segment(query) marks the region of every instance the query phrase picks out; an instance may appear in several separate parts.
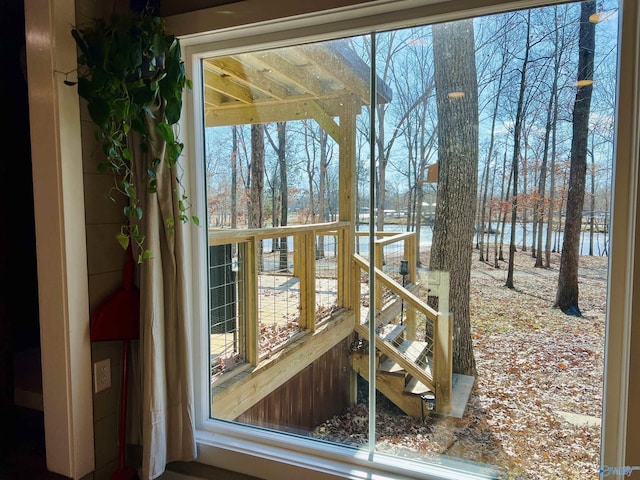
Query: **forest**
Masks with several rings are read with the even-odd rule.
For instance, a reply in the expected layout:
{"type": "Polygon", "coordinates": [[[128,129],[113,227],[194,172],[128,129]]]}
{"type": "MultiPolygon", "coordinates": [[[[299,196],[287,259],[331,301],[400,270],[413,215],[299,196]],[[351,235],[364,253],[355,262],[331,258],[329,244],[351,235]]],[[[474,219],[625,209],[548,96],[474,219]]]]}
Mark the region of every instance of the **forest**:
{"type": "MultiPolygon", "coordinates": [[[[477,253],[482,261],[495,263],[506,257],[502,247],[512,241],[504,232],[518,233],[518,249],[531,251],[537,266],[549,266],[549,253],[562,251],[562,240],[568,213],[580,216],[577,220],[589,255],[606,255],[611,190],[617,51],[617,16],[614,2],[592,2],[594,15],[599,15],[598,21],[587,22],[594,34],[590,73],[578,64],[585,47],[580,48],[580,2],[477,18],[470,22],[473,38],[466,52],[449,52],[456,58],[446,60],[440,90],[452,100],[465,81],[477,90],[476,152],[474,223],[477,253]],[[575,212],[567,212],[577,113],[575,106],[587,103],[575,94],[588,92],[590,97],[579,134],[585,170],[585,199],[575,212]],[[473,79],[454,78],[450,70],[464,58],[475,59],[473,79]]],[[[382,231],[392,223],[419,234],[433,226],[438,185],[439,128],[448,131],[446,114],[438,109],[434,27],[426,25],[376,34],[377,83],[390,91],[391,100],[375,104],[375,132],[372,136],[370,106],[365,106],[358,118],[356,149],[359,221],[368,229],[371,194],[370,183],[374,183],[374,228],[382,231]],[[375,142],[375,168],[372,172],[370,141],[375,142]]],[[[314,120],[207,128],[206,145],[209,226],[241,228],[252,226],[248,208],[250,196],[260,190],[262,210],[260,227],[329,221],[337,217],[338,195],[337,143],[314,120]]],[[[371,37],[363,36],[338,40],[371,66],[371,37]]],[[[418,248],[424,248],[426,242],[418,240],[418,248]]]]}

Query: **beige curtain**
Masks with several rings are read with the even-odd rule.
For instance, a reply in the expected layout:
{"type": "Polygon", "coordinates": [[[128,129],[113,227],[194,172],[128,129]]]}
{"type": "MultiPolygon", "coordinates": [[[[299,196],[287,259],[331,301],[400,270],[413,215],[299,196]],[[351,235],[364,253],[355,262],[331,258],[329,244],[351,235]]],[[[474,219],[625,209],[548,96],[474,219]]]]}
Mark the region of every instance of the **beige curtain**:
{"type": "MultiPolygon", "coordinates": [[[[185,286],[186,266],[183,224],[176,220],[174,231],[168,228],[168,220],[178,218],[177,200],[175,192],[178,188],[175,172],[170,170],[162,163],[157,169],[157,193],[148,193],[145,185],[137,185],[143,211],[142,228],[146,237],[144,245],[153,252],[153,257],[140,265],[141,325],[139,349],[140,400],[138,406],[141,425],[142,455],[141,480],[152,480],[162,475],[168,462],[193,460],[196,456],[193,374],[190,350],[192,335],[186,304],[188,300],[185,286]]],[[[154,120],[149,119],[150,140],[149,151],[145,154],[136,149],[136,161],[138,166],[148,169],[153,158],[163,158],[165,150],[164,140],[156,133],[154,120]]],[[[159,107],[155,118],[163,118],[159,107]]],[[[143,181],[139,172],[136,176],[139,183],[143,181]]]]}

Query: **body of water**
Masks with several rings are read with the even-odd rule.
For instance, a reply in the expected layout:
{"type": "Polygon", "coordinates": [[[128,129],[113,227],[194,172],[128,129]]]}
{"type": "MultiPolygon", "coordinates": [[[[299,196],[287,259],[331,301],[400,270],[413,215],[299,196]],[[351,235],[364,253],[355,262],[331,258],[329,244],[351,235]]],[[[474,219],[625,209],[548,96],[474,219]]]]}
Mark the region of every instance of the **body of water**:
{"type": "MultiPolygon", "coordinates": [[[[593,242],[593,255],[607,255],[609,251],[609,233],[595,232],[593,242]]],[[[432,227],[426,226],[421,228],[420,237],[420,242],[421,246],[430,246],[432,241],[432,236],[433,232],[432,227]]],[[[589,251],[590,235],[588,230],[581,233],[580,252],[581,255],[588,255],[589,251]]],[[[552,232],[552,251],[555,244],[559,245],[557,250],[562,250],[563,232],[552,232]]],[[[522,248],[524,236],[524,229],[522,225],[518,225],[516,232],[516,244],[518,248],[522,248]]],[[[526,233],[527,249],[530,250],[533,239],[533,224],[529,223],[526,226],[526,233]]],[[[390,225],[385,225],[385,231],[394,232],[405,232],[406,228],[404,225],[392,224],[390,225]]],[[[504,240],[504,244],[509,245],[511,230],[510,225],[505,225],[504,240]]],[[[485,242],[488,241],[492,244],[496,239],[500,241],[501,234],[498,232],[485,237],[485,242]]],[[[366,252],[366,239],[361,239],[360,244],[361,252],[366,252]]],[[[368,224],[360,224],[360,231],[366,231],[368,224]]],[[[546,236],[546,227],[543,233],[543,249],[545,248],[546,236]]],[[[478,241],[478,237],[474,234],[474,246],[478,241]]]]}

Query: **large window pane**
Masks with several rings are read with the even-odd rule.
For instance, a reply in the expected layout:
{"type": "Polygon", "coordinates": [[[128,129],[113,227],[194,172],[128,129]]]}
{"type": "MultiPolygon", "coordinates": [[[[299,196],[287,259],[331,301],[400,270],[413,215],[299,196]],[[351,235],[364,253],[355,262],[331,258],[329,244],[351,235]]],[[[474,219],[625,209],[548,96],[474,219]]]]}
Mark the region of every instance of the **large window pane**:
{"type": "Polygon", "coordinates": [[[616,81],[617,5],[616,1],[567,3],[434,25],[421,25],[363,36],[211,58],[204,61],[208,225],[210,250],[211,416],[360,449],[375,448],[375,459],[401,457],[422,464],[435,462],[506,478],[598,478],[599,466],[616,81]],[[375,447],[369,445],[370,423],[375,422],[375,447]],[[376,92],[369,94],[374,62],[376,92]],[[375,382],[375,400],[370,400],[370,382],[375,382]]]}
{"type": "Polygon", "coordinates": [[[354,215],[356,194],[350,203],[340,199],[341,190],[350,189],[355,180],[356,119],[370,100],[370,68],[346,40],[326,42],[204,59],[203,68],[207,203],[208,210],[210,281],[210,287],[211,337],[211,417],[310,436],[321,423],[345,410],[355,399],[357,378],[350,366],[349,351],[353,336],[352,310],[347,308],[354,292],[344,273],[350,270],[354,243],[351,219],[354,215]],[[232,314],[231,328],[221,329],[219,316],[232,314]],[[214,274],[219,263],[228,265],[222,281],[214,274]],[[225,263],[218,252],[226,252],[225,263]]]}

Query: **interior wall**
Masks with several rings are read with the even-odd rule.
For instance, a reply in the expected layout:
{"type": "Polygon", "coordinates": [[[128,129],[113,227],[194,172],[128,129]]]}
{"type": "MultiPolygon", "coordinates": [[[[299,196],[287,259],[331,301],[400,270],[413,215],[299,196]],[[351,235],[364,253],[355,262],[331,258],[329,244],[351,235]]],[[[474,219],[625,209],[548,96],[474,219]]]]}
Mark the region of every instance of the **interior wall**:
{"type": "MultiPolygon", "coordinates": [[[[120,229],[120,225],[124,218],[122,212],[123,204],[114,203],[107,196],[113,181],[110,176],[98,173],[98,163],[104,159],[104,155],[94,136],[95,127],[89,116],[85,102],[81,99],[82,163],[84,188],[89,300],[90,313],[115,290],[121,285],[122,271],[125,255],[115,238],[120,229]]],[[[108,480],[118,466],[118,430],[120,410],[120,392],[122,343],[118,341],[91,342],[91,363],[109,359],[111,368],[111,387],[97,393],[93,390],[93,404],[95,469],[92,480],[108,480]]],[[[93,0],[76,0],[76,21],[78,26],[95,18],[107,18],[113,11],[115,3],[93,0]]],[[[116,0],[115,11],[122,14],[128,12],[128,3],[124,0],[116,0]]]]}

